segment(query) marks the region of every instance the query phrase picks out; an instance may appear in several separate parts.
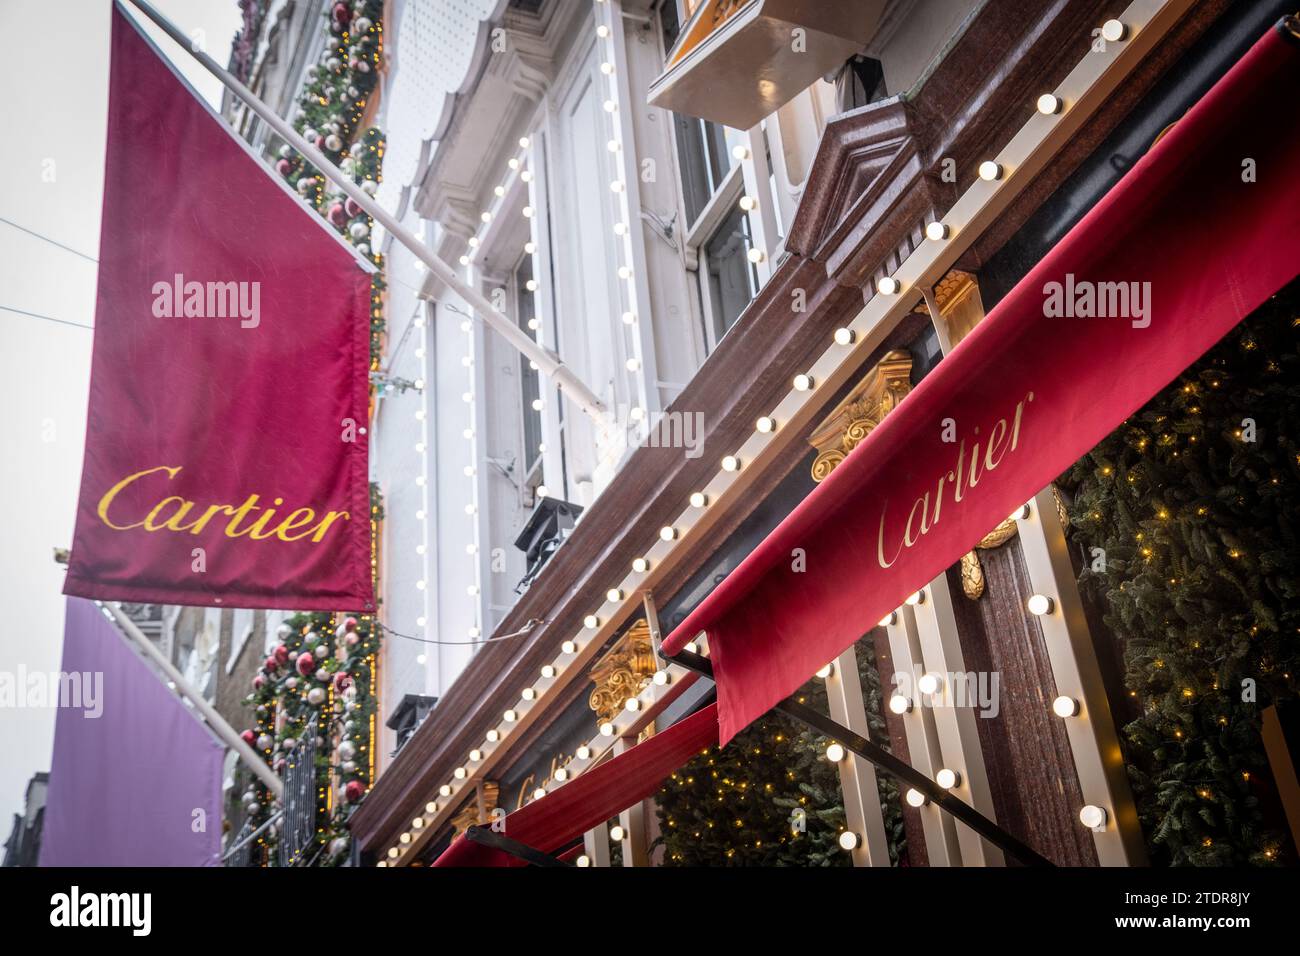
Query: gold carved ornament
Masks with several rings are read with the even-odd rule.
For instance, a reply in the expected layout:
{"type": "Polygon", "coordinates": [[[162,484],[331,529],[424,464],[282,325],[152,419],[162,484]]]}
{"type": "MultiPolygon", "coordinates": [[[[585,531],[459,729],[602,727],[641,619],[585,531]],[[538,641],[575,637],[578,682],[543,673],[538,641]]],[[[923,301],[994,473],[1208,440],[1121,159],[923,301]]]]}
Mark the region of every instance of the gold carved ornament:
{"type": "MultiPolygon", "coordinates": [[[[810,469],[815,482],[823,481],[910,391],[911,355],[905,351],[897,350],[889,353],[877,364],[814,432],[808,440],[819,451],[810,469]]],[[[1012,517],[1000,523],[960,560],[960,575],[964,594],[971,599],[979,599],[986,589],[986,578],[977,552],[1002,546],[1018,533],[1018,525],[1012,517]]],[[[1055,486],[1051,486],[1058,516],[1064,527],[1068,522],[1064,505],[1055,486]]]]}
{"type": "Polygon", "coordinates": [[[589,676],[595,685],[589,697],[589,705],[596,715],[597,725],[614,719],[623,712],[627,700],[636,696],[649,684],[658,668],[647,622],[639,619],[598,663],[591,668],[589,676]]]}
{"type": "Polygon", "coordinates": [[[497,806],[499,795],[499,784],[494,781],[484,781],[479,784],[478,793],[452,818],[451,823],[454,835],[462,833],[471,826],[490,823],[490,815],[497,806]]]}

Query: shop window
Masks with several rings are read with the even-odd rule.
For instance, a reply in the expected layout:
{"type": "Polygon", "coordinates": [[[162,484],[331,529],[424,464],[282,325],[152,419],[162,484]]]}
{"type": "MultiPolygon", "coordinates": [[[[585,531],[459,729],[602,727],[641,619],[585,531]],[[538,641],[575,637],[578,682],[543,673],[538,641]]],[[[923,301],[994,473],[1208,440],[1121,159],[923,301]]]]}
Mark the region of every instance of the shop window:
{"type": "Polygon", "coordinates": [[[703,245],[700,257],[700,274],[703,283],[707,284],[712,343],[716,343],[737,320],[757,290],[757,276],[753,266],[748,259],[748,251],[751,245],[747,218],[737,205],[703,245]]]}

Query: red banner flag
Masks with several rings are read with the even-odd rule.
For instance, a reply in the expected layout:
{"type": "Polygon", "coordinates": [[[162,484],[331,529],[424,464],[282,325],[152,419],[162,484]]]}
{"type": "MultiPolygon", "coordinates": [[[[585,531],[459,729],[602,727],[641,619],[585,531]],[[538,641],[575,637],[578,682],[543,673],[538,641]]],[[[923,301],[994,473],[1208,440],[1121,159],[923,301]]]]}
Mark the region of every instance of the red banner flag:
{"type": "Polygon", "coordinates": [[[371,268],[257,158],[195,94],[133,23],[116,6],[113,13],[107,154],[87,438],[76,528],[64,593],[92,598],[179,604],[312,610],[372,609],[367,436],[371,268]]]}
{"type": "Polygon", "coordinates": [[[1300,125],[1285,121],[1300,83],[1300,50],[1294,40],[1272,29],[1064,238],[897,408],[663,642],[667,654],[706,630],[719,692],[720,739],[724,743],[799,686],[950,565],[993,528],[1099,442],[1300,271],[1300,125]],[[792,566],[791,553],[802,548],[806,561],[792,566]]]}

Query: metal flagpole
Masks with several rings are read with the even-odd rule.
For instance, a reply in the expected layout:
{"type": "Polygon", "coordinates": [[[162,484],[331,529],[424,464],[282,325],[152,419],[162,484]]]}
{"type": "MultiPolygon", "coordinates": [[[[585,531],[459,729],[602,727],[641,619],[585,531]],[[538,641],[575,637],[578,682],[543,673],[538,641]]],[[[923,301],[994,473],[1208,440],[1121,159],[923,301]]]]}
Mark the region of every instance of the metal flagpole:
{"type": "Polygon", "coordinates": [[[429,249],[350,178],[305,140],[248,88],[203,51],[196,48],[185,34],[144,0],[127,0],[180,45],[227,88],[379,223],[437,276],[467,302],[483,321],[506,339],[514,348],[536,364],[542,372],[552,377],[563,392],[594,420],[603,422],[607,410],[604,403],[554,352],[544,347],[494,308],[485,296],[462,279],[454,269],[429,249]]]}
{"type": "Polygon", "coordinates": [[[234,749],[239,756],[272,792],[277,800],[282,800],[284,792],[283,782],[204,697],[193,688],[167,658],[139,628],[134,621],[117,606],[108,602],[95,602],[114,619],[126,636],[136,643],[175,685],[177,690],[195,706],[215,734],[225,743],[234,749]]]}

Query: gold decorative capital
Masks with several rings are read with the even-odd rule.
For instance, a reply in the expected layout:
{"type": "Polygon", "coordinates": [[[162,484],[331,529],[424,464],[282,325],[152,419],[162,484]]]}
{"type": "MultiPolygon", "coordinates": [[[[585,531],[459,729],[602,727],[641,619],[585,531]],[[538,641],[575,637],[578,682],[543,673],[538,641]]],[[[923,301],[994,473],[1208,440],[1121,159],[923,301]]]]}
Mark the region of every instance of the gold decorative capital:
{"type": "Polygon", "coordinates": [[[819,452],[812,466],[812,478],[819,483],[870,433],[910,390],[911,356],[907,351],[896,350],[888,353],[881,360],[811,434],[808,440],[819,452]]]}
{"type": "Polygon", "coordinates": [[[596,714],[598,724],[612,720],[624,710],[625,703],[647,686],[658,668],[647,622],[638,619],[610,650],[589,670],[589,677],[596,684],[589,697],[589,705],[596,714]]]}

